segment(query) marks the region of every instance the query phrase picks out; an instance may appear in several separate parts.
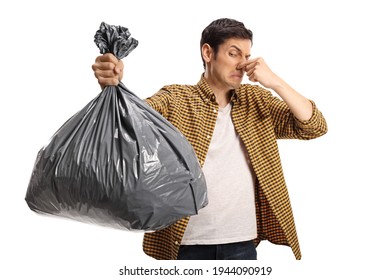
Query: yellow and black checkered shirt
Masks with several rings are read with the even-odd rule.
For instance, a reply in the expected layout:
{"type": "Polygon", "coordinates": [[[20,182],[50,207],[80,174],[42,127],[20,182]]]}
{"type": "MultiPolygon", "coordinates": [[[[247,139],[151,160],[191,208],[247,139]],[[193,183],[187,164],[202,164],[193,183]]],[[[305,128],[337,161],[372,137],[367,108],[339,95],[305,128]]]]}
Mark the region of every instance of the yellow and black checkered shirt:
{"type": "MultiPolygon", "coordinates": [[[[283,173],[277,145],[277,139],[313,139],[327,133],[326,121],[313,102],[313,115],[309,121],[301,121],[295,118],[285,103],[269,91],[259,86],[244,84],[233,92],[232,99],[232,120],[235,128],[246,148],[257,179],[255,191],[258,236],[254,241],[257,246],[261,240],[268,240],[273,243],[286,245],[291,247],[296,259],[301,259],[301,254],[292,211],[283,173]]],[[[218,105],[211,89],[203,76],[197,85],[174,85],[166,86],[146,101],[150,106],[159,112],[170,122],[181,131],[192,145],[202,167],[203,166],[210,143],[218,113],[218,105]]],[[[146,254],[157,259],[172,260],[177,258],[179,247],[189,219],[185,218],[164,229],[144,235],[143,248],[146,254]]]]}

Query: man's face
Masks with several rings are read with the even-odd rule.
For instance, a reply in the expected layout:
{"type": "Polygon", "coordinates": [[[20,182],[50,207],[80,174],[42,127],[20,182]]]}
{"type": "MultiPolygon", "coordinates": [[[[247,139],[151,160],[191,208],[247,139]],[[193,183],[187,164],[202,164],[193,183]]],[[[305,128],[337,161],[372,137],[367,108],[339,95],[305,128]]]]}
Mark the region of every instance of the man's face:
{"type": "Polygon", "coordinates": [[[243,69],[237,70],[237,66],[241,63],[249,59],[250,55],[251,45],[251,41],[248,39],[242,39],[232,38],[227,40],[221,45],[219,47],[216,57],[214,51],[213,58],[210,62],[210,70],[211,78],[218,86],[227,90],[235,89],[239,87],[242,81],[244,73],[243,69]]]}

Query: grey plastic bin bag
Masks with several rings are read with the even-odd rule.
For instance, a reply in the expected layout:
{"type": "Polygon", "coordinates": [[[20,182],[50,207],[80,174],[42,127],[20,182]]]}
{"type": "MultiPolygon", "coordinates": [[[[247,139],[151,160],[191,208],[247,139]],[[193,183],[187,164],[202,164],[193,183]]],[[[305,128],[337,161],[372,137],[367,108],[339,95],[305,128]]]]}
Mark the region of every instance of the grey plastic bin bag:
{"type": "MultiPolygon", "coordinates": [[[[181,133],[157,112],[150,107],[121,83],[117,86],[106,86],[103,91],[81,110],[73,116],[53,135],[48,144],[41,149],[38,153],[25,198],[30,209],[34,211],[122,229],[151,231],[165,228],[181,218],[197,214],[199,210],[207,205],[206,182],[193,148],[181,133]]],[[[111,52],[120,60],[137,47],[138,41],[132,38],[127,28],[102,23],[95,36],[95,42],[102,53],[111,52]]]]}

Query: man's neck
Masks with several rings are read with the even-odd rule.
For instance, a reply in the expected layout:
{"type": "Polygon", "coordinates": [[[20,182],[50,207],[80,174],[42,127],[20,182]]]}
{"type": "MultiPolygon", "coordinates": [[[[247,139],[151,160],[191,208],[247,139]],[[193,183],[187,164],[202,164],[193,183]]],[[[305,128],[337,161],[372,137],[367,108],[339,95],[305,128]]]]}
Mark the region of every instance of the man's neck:
{"type": "Polygon", "coordinates": [[[218,103],[219,107],[223,108],[228,104],[230,103],[231,98],[232,94],[232,90],[225,87],[223,87],[217,84],[214,80],[209,77],[211,76],[204,75],[205,79],[213,92],[216,98],[216,102],[218,103]]]}

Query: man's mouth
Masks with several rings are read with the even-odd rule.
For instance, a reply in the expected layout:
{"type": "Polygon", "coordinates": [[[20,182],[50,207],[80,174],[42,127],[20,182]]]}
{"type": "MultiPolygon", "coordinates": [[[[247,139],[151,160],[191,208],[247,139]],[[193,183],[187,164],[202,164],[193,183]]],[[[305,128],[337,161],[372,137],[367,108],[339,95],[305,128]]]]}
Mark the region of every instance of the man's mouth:
{"type": "Polygon", "coordinates": [[[235,78],[243,79],[241,78],[243,78],[243,74],[241,73],[233,73],[232,77],[233,76],[235,78]]]}

